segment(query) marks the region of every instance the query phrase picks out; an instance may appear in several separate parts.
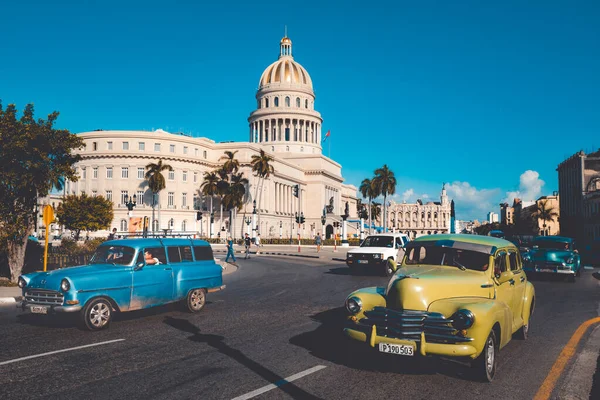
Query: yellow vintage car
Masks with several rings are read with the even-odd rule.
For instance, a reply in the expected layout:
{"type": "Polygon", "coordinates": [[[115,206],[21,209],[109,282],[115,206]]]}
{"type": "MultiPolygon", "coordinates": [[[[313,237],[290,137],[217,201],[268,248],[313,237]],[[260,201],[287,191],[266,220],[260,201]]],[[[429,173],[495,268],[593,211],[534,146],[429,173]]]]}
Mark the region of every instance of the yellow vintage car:
{"type": "Polygon", "coordinates": [[[347,336],[375,348],[380,352],[403,356],[430,355],[459,358],[470,361],[476,373],[482,380],[491,382],[496,372],[498,351],[509,343],[515,333],[523,339],[527,339],[530,321],[535,302],[535,291],[522,269],[522,261],[518,248],[510,242],[499,238],[482,236],[450,234],[423,236],[407,244],[405,257],[386,287],[371,287],[358,290],[348,295],[345,304],[350,315],[344,331],[347,336]]]}

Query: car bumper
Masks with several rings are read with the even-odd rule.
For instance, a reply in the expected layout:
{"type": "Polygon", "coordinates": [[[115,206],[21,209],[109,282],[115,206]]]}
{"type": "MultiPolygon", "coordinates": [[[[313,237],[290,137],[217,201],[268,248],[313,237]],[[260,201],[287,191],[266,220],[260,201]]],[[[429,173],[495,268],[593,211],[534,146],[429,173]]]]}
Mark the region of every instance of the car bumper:
{"type": "Polygon", "coordinates": [[[379,260],[381,259],[373,260],[351,260],[347,259],[346,262],[347,266],[351,267],[372,266],[379,266],[383,265],[385,260],[379,260]],[[366,263],[362,262],[357,262],[360,261],[367,261],[366,263]]]}
{"type": "Polygon", "coordinates": [[[539,274],[537,273],[550,274],[571,275],[575,275],[576,271],[572,269],[566,269],[550,268],[528,267],[524,267],[523,270],[527,273],[534,273],[539,274]]]}
{"type": "Polygon", "coordinates": [[[31,307],[44,307],[47,309],[47,313],[71,313],[78,312],[82,309],[82,305],[48,305],[28,303],[24,301],[16,306],[23,311],[31,312],[31,307]]]}
{"type": "Polygon", "coordinates": [[[469,357],[474,358],[477,354],[477,349],[473,346],[469,344],[452,344],[430,343],[426,342],[425,334],[421,332],[421,338],[419,343],[415,341],[377,336],[375,326],[370,334],[348,327],[344,329],[344,334],[350,338],[357,341],[366,343],[371,347],[375,348],[380,343],[387,343],[412,346],[416,351],[423,356],[432,355],[451,357],[469,357]]]}
{"type": "Polygon", "coordinates": [[[225,289],[226,287],[226,285],[221,285],[223,286],[208,288],[207,291],[208,292],[210,293],[220,291],[225,289]]]}

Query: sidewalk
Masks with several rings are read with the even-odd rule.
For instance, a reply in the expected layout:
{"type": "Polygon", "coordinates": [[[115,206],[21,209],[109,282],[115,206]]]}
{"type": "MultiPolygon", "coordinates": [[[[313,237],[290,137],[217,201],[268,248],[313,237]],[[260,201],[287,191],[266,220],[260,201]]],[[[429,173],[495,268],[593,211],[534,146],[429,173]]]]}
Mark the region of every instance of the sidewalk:
{"type": "MultiPolygon", "coordinates": [[[[345,247],[337,246],[337,249],[332,246],[328,246],[322,247],[320,252],[317,253],[316,245],[302,245],[299,252],[297,243],[293,245],[265,245],[260,247],[260,255],[278,255],[319,259],[338,261],[345,261],[347,250],[357,247],[345,247]]],[[[226,254],[226,246],[223,244],[212,244],[213,252],[220,254],[226,254]]],[[[236,245],[234,248],[236,254],[245,254],[245,249],[243,245],[236,245]]],[[[255,256],[257,250],[256,246],[252,246],[250,250],[250,254],[255,256]]]]}
{"type": "Polygon", "coordinates": [[[20,287],[10,287],[0,286],[0,304],[15,303],[22,300],[22,293],[20,287]]]}

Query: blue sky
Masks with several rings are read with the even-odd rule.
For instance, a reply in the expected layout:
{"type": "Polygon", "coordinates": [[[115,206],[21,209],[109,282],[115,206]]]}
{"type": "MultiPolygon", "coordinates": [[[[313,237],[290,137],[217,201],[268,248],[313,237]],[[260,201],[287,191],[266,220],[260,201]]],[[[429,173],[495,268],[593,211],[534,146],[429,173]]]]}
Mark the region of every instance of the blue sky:
{"type": "Polygon", "coordinates": [[[0,98],[4,104],[16,103],[19,108],[32,101],[39,117],[57,109],[61,114],[58,125],[74,132],[101,129],[157,129],[183,131],[217,140],[247,141],[247,117],[256,105],[254,97],[261,71],[277,58],[285,24],[293,44],[294,58],[310,72],[317,96],[315,106],[324,118],[323,131],[331,130],[331,157],[342,164],[347,182],[357,184],[386,162],[398,177],[397,200],[438,197],[442,182],[448,182],[449,194],[456,199],[459,219],[484,218],[488,210],[498,211],[497,203],[515,196],[534,198],[558,189],[556,165],[577,150],[595,151],[600,145],[600,1],[418,1],[305,1],[301,2],[193,1],[110,1],[6,2],[0,14],[1,55],[0,62],[0,98]]]}

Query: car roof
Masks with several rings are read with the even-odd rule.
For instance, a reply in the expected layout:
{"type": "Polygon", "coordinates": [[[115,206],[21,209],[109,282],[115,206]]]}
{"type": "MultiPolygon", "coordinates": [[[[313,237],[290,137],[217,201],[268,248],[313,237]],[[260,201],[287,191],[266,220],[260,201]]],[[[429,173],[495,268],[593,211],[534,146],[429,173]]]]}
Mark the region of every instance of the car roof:
{"type": "Polygon", "coordinates": [[[561,242],[567,242],[569,243],[573,241],[573,239],[568,237],[556,236],[539,236],[534,239],[534,241],[542,241],[561,242]]]}
{"type": "Polygon", "coordinates": [[[422,236],[414,240],[413,243],[424,242],[428,241],[449,240],[465,243],[469,243],[499,248],[510,247],[516,248],[516,246],[511,242],[507,240],[490,236],[455,234],[436,234],[432,235],[422,236]]]}
{"type": "Polygon", "coordinates": [[[133,238],[131,239],[120,239],[103,242],[101,245],[121,246],[136,247],[149,247],[172,246],[183,246],[187,245],[198,246],[211,246],[207,241],[198,239],[169,238],[133,238]]]}
{"type": "Polygon", "coordinates": [[[394,237],[401,236],[407,236],[406,234],[400,233],[395,233],[388,232],[384,233],[381,233],[371,234],[367,236],[390,236],[394,237]]]}

